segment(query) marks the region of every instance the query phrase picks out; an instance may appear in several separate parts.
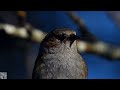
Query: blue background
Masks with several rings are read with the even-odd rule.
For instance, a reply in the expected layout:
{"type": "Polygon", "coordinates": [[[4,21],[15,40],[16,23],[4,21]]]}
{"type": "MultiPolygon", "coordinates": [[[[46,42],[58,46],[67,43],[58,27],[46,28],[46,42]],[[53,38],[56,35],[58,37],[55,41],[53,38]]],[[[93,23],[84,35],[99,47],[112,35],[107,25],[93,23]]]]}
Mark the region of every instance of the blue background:
{"type": "MultiPolygon", "coordinates": [[[[1,32],[0,35],[0,71],[7,71],[8,73],[8,78],[13,79],[27,79],[31,78],[33,66],[34,66],[34,63],[38,54],[39,46],[39,44],[30,42],[26,42],[26,40],[22,40],[17,38],[11,38],[5,35],[3,35],[4,37],[1,36],[1,32]]],[[[84,21],[86,25],[90,32],[94,34],[98,39],[107,43],[120,46],[120,39],[119,41],[120,35],[120,30],[115,23],[107,14],[105,11],[76,11],[76,14],[81,17],[84,21]]],[[[75,23],[65,14],[65,11],[27,11],[27,18],[28,22],[32,24],[34,27],[42,30],[46,32],[50,32],[50,31],[55,29],[56,28],[70,28],[74,30],[79,34],[79,29],[75,23]]],[[[120,79],[120,60],[110,60],[103,57],[92,54],[90,54],[82,53],[82,55],[87,64],[88,68],[88,79],[120,79]]],[[[16,24],[17,23],[15,14],[13,12],[11,15],[6,13],[6,15],[2,14],[6,12],[2,11],[4,12],[0,13],[1,16],[6,20],[0,19],[1,21],[5,21],[8,23],[16,24]]]]}

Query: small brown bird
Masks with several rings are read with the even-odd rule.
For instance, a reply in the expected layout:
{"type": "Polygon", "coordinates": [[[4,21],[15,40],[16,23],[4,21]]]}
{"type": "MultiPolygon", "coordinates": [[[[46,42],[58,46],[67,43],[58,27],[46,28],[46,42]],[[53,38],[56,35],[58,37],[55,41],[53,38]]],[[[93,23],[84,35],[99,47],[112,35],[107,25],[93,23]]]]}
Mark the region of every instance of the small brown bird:
{"type": "Polygon", "coordinates": [[[32,79],[86,79],[87,77],[88,72],[87,67],[84,61],[81,56],[77,51],[76,40],[77,39],[76,32],[73,31],[67,28],[63,28],[61,29],[57,29],[53,31],[52,31],[45,37],[46,38],[42,41],[39,53],[37,58],[35,64],[32,75],[32,79]]]}

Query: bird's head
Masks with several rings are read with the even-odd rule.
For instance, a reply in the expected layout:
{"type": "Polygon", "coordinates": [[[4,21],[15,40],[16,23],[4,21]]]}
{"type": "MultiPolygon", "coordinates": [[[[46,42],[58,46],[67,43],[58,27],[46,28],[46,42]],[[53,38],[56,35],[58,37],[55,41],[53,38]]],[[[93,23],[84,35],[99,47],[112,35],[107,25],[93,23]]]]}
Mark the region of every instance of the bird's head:
{"type": "Polygon", "coordinates": [[[44,44],[42,45],[45,45],[47,47],[57,47],[61,45],[62,44],[66,45],[66,44],[70,46],[68,47],[71,47],[75,40],[78,39],[78,36],[76,36],[76,32],[68,28],[60,28],[62,29],[57,29],[50,32],[45,38],[42,43],[44,44]]]}

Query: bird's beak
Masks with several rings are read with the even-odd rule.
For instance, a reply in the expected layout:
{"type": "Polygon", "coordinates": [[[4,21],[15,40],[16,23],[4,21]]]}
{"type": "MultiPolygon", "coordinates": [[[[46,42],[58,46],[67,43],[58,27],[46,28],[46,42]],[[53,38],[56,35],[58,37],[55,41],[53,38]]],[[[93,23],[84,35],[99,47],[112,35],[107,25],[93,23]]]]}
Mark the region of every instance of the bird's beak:
{"type": "Polygon", "coordinates": [[[71,46],[75,40],[80,39],[80,37],[75,35],[72,35],[70,38],[70,48],[71,46]]]}

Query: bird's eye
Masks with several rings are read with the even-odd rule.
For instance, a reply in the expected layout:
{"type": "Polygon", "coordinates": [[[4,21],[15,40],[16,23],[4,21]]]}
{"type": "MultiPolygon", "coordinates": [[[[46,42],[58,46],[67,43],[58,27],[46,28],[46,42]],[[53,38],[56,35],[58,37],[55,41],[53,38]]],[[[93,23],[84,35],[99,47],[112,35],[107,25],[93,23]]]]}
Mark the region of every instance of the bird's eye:
{"type": "Polygon", "coordinates": [[[63,33],[60,34],[55,36],[57,39],[62,41],[63,40],[68,37],[67,36],[67,35],[63,33]]]}
{"type": "Polygon", "coordinates": [[[65,38],[68,36],[66,34],[62,33],[58,36],[60,37],[65,38]]]}
{"type": "Polygon", "coordinates": [[[58,35],[58,39],[62,41],[63,40],[68,37],[67,36],[67,35],[63,33],[62,33],[58,35]]]}

